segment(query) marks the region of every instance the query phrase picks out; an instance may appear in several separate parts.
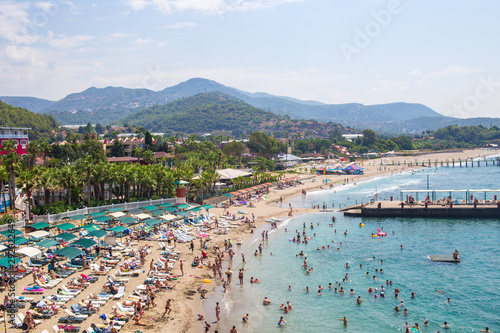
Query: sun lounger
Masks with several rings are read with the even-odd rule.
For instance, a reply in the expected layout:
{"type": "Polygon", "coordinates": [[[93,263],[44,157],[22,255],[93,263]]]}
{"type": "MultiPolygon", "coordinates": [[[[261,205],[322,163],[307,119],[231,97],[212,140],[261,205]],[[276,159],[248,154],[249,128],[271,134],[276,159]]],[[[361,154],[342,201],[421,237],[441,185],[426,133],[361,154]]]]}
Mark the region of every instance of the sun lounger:
{"type": "Polygon", "coordinates": [[[119,311],[126,312],[130,312],[134,313],[135,311],[134,307],[127,307],[123,306],[121,302],[117,302],[116,304],[116,308],[117,307],[119,311]]]}
{"type": "Polygon", "coordinates": [[[116,293],[113,297],[113,299],[120,299],[124,296],[125,292],[125,286],[120,286],[118,290],[117,295],[116,293]]]}
{"type": "Polygon", "coordinates": [[[28,287],[28,286],[24,288],[24,292],[22,293],[29,294],[43,294],[43,293],[45,290],[45,288],[42,288],[38,286],[28,287]]]}
{"type": "MultiPolygon", "coordinates": [[[[23,313],[20,312],[17,314],[21,322],[24,322],[25,316],[23,313]]],[[[39,325],[42,321],[40,320],[34,320],[35,325],[39,325]]]]}
{"type": "Polygon", "coordinates": [[[71,290],[65,285],[64,285],[61,287],[63,291],[70,295],[75,295],[75,296],[79,294],[82,290],[78,289],[71,290]]]}
{"type": "Polygon", "coordinates": [[[82,328],[70,325],[55,325],[54,324],[53,329],[55,333],[60,333],[61,331],[68,332],[77,332],[82,328]]]}

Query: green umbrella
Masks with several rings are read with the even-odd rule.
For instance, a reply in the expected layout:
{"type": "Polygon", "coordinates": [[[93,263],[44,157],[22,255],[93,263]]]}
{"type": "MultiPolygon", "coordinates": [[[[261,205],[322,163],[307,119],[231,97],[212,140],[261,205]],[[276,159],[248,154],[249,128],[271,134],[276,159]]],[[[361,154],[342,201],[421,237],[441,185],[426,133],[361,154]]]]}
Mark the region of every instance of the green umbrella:
{"type": "Polygon", "coordinates": [[[77,236],[71,233],[64,233],[54,236],[54,238],[58,238],[64,240],[64,241],[68,242],[76,238],[77,238],[77,236]]]}
{"type": "Polygon", "coordinates": [[[70,230],[78,227],[70,223],[61,223],[63,224],[56,225],[50,228],[57,228],[61,230],[62,231],[70,230]]]}
{"type": "Polygon", "coordinates": [[[39,230],[50,227],[50,225],[49,224],[44,222],[39,222],[41,223],[36,223],[31,225],[27,225],[27,227],[33,228],[37,230],[39,230]]]}
{"type": "Polygon", "coordinates": [[[86,249],[88,249],[97,244],[97,242],[91,239],[87,238],[81,238],[69,244],[69,246],[77,246],[82,247],[86,249]]]}
{"type": "Polygon", "coordinates": [[[14,257],[2,257],[4,258],[0,258],[0,266],[4,267],[9,268],[16,265],[22,261],[18,258],[14,257]]]}
{"type": "Polygon", "coordinates": [[[52,239],[47,239],[43,240],[34,244],[34,245],[43,247],[48,248],[52,247],[58,244],[58,242],[52,239]]]}
{"type": "Polygon", "coordinates": [[[64,256],[70,259],[72,259],[82,254],[83,252],[83,251],[77,248],[73,247],[65,247],[53,253],[56,255],[64,256]]]}
{"type": "Polygon", "coordinates": [[[88,233],[87,236],[93,236],[91,237],[101,238],[107,235],[107,231],[103,230],[93,230],[88,233]]]}

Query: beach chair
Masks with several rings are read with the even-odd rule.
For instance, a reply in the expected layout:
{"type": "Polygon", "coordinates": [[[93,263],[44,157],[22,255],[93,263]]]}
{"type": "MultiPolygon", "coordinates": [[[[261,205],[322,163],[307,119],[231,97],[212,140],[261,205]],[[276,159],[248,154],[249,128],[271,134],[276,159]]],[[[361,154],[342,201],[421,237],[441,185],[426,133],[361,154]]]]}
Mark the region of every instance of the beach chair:
{"type": "MultiPolygon", "coordinates": [[[[23,313],[20,312],[17,314],[21,322],[24,322],[25,316],[23,313]]],[[[35,325],[39,325],[42,321],[40,320],[34,320],[35,325]]]]}
{"type": "Polygon", "coordinates": [[[14,318],[13,322],[13,326],[17,328],[21,328],[23,324],[23,321],[19,319],[17,315],[15,315],[14,318]]]}
{"type": "Polygon", "coordinates": [[[67,316],[72,317],[84,319],[88,318],[89,315],[85,314],[74,313],[73,311],[69,309],[65,309],[65,312],[69,315],[67,316]]]}
{"type": "Polygon", "coordinates": [[[114,284],[117,284],[122,285],[126,284],[129,280],[128,278],[121,278],[114,275],[111,275],[107,277],[108,281],[114,284]]]}
{"type": "Polygon", "coordinates": [[[117,307],[119,311],[123,312],[134,313],[135,311],[134,307],[127,307],[123,306],[121,302],[117,302],[116,304],[116,308],[117,307]]]}
{"type": "Polygon", "coordinates": [[[116,293],[113,297],[113,299],[120,299],[124,296],[125,292],[125,286],[120,286],[118,289],[117,295],[116,293]]]}
{"type": "Polygon", "coordinates": [[[53,329],[55,333],[66,332],[77,332],[82,328],[80,327],[69,325],[55,325],[54,324],[53,329]]]}
{"type": "Polygon", "coordinates": [[[56,284],[44,283],[37,279],[37,280],[34,281],[36,282],[38,286],[48,289],[50,289],[54,287],[54,286],[58,284],[58,281],[56,284]]]}
{"type": "Polygon", "coordinates": [[[28,286],[23,289],[24,290],[23,293],[28,294],[43,294],[43,293],[45,290],[45,288],[42,288],[38,286],[28,287],[28,286]]]}
{"type": "Polygon", "coordinates": [[[70,295],[74,295],[75,296],[79,294],[82,290],[78,289],[70,290],[66,285],[62,285],[62,287],[61,287],[63,291],[70,295]]]}

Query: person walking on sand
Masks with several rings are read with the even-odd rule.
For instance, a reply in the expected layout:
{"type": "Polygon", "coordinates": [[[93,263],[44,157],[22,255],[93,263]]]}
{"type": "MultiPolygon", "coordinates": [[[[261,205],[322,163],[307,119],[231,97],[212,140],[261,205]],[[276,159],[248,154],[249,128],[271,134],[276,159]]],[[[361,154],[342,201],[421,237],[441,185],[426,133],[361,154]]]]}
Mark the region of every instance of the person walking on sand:
{"type": "Polygon", "coordinates": [[[170,314],[171,310],[171,299],[168,299],[165,306],[165,311],[162,316],[161,318],[164,318],[165,314],[170,314]]]}
{"type": "Polygon", "coordinates": [[[154,272],[154,260],[152,259],[150,263],[150,269],[148,273],[148,275],[152,272],[154,272]]]}
{"type": "Polygon", "coordinates": [[[228,266],[228,268],[225,273],[227,278],[227,283],[230,284],[231,284],[232,272],[230,268],[228,266]]]}
{"type": "Polygon", "coordinates": [[[220,307],[219,302],[216,302],[216,306],[215,309],[217,322],[221,321],[220,320],[220,307]]]}
{"type": "Polygon", "coordinates": [[[184,261],[180,260],[180,266],[181,276],[184,276],[183,267],[183,262],[184,261]]]}
{"type": "Polygon", "coordinates": [[[194,244],[193,240],[191,240],[189,248],[192,252],[193,255],[194,252],[194,244]]]}

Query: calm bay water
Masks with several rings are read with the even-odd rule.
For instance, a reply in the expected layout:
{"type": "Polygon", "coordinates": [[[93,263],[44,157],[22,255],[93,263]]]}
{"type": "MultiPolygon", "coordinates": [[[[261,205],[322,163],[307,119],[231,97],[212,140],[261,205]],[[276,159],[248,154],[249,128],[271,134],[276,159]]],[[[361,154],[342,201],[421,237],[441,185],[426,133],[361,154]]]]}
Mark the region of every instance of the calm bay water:
{"type": "MultiPolygon", "coordinates": [[[[317,213],[297,217],[283,223],[278,230],[270,233],[268,241],[264,242],[263,256],[252,256],[262,239],[255,237],[246,247],[245,281],[243,287],[234,282],[222,299],[225,304],[223,315],[227,317],[220,327],[223,332],[235,324],[240,332],[270,332],[274,331],[301,332],[404,332],[404,323],[419,323],[423,332],[437,332],[445,320],[452,325],[447,332],[476,332],[488,325],[492,331],[500,331],[500,294],[498,285],[500,281],[500,222],[494,219],[370,219],[345,217],[340,213],[317,213]],[[461,254],[462,263],[433,263],[428,256],[432,254],[451,254],[457,248],[461,254]],[[313,236],[308,245],[290,242],[296,231],[302,232],[304,222],[308,236],[313,236]],[[308,276],[301,267],[303,259],[294,255],[303,250],[314,271],[308,276]],[[375,298],[373,293],[368,293],[369,287],[378,288],[382,285],[387,289],[385,298],[375,298]],[[328,288],[329,282],[338,287],[335,282],[342,282],[346,294],[336,293],[328,288]],[[278,305],[289,301],[295,309],[284,315],[278,305]],[[408,315],[393,310],[403,298],[408,315]],[[381,227],[388,233],[388,237],[369,237],[381,227]],[[262,299],[266,296],[275,303],[269,306],[262,306],[262,299]],[[248,282],[251,276],[261,279],[262,283],[252,285],[248,282]],[[289,323],[283,327],[276,326],[281,315],[289,323]],[[251,318],[247,324],[242,324],[241,317],[248,312],[251,318]],[[392,295],[395,287],[401,291],[399,300],[392,295]],[[338,319],[344,316],[350,321],[346,327],[338,319]],[[321,296],[317,296],[318,284],[325,288],[321,296]],[[333,214],[337,219],[333,228],[329,226],[333,214]],[[362,305],[355,304],[358,294],[363,301],[362,305]],[[431,323],[426,327],[421,326],[426,318],[431,323]],[[341,281],[347,272],[349,276],[348,282],[341,281]],[[386,286],[386,280],[393,280],[393,285],[386,286]],[[383,269],[384,273],[375,273],[375,269],[383,269]],[[412,290],[416,295],[415,300],[410,297],[412,290]],[[354,289],[355,295],[348,294],[350,289],[354,289]],[[308,294],[304,290],[307,285],[310,290],[308,294]],[[347,261],[351,268],[344,268],[347,261]],[[312,222],[315,229],[309,229],[312,222]]],[[[367,201],[377,192],[380,198],[399,197],[401,189],[427,189],[427,175],[431,189],[467,189],[500,188],[500,167],[482,167],[478,168],[439,168],[378,178],[344,186],[336,184],[334,188],[313,193],[292,200],[293,207],[308,207],[325,202],[330,208],[334,201],[336,207],[367,201]]],[[[233,266],[236,276],[242,260],[237,256],[233,266]]],[[[484,199],[482,193],[474,193],[480,199],[484,199]]]]}

